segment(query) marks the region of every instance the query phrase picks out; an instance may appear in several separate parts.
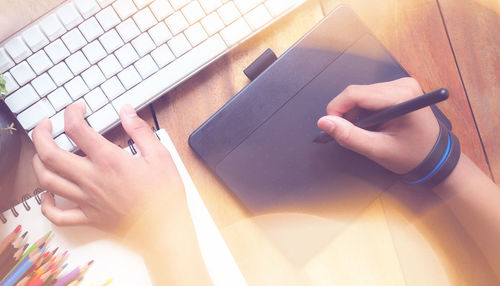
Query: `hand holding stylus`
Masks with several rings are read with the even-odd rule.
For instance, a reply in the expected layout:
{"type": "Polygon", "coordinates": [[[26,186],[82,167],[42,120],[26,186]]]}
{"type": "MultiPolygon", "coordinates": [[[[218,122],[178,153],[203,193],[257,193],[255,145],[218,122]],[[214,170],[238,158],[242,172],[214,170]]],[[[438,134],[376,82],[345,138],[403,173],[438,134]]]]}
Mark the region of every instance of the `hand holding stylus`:
{"type": "MultiPolygon", "coordinates": [[[[318,122],[318,127],[324,131],[342,146],[361,154],[369,158],[396,173],[406,173],[419,164],[426,156],[432,148],[437,138],[439,130],[439,125],[430,108],[422,108],[420,106],[428,104],[433,96],[425,96],[421,99],[416,99],[423,94],[418,82],[411,78],[403,78],[394,81],[369,85],[352,85],[347,88],[330,102],[326,110],[327,116],[322,117],[318,122]],[[357,107],[373,111],[383,111],[374,113],[366,119],[356,122],[362,124],[362,128],[342,117],[345,113],[357,107]],[[386,121],[391,117],[396,119],[383,123],[377,131],[372,131],[364,129],[386,121]],[[405,113],[416,107],[420,109],[401,116],[401,112],[405,113]],[[402,103],[399,107],[394,107],[402,103]]],[[[446,98],[442,92],[437,91],[437,99],[446,98]]]]}

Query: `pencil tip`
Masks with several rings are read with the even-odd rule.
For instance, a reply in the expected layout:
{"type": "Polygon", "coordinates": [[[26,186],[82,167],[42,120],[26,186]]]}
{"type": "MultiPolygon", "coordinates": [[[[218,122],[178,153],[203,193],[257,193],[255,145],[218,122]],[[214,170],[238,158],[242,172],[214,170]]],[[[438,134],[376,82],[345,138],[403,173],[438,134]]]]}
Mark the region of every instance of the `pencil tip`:
{"type": "Polygon", "coordinates": [[[63,257],[67,255],[68,251],[67,250],[63,253],[63,257]]]}
{"type": "Polygon", "coordinates": [[[14,233],[18,234],[17,233],[21,230],[21,225],[19,225],[15,228],[14,233]]]}
{"type": "Polygon", "coordinates": [[[89,266],[93,264],[94,262],[94,260],[91,260],[88,264],[89,266]]]}
{"type": "Polygon", "coordinates": [[[25,231],[23,235],[20,237],[24,239],[27,235],[28,231],[25,231]]]}
{"type": "Polygon", "coordinates": [[[59,247],[55,248],[52,252],[52,256],[53,255],[58,251],[59,247]]]}

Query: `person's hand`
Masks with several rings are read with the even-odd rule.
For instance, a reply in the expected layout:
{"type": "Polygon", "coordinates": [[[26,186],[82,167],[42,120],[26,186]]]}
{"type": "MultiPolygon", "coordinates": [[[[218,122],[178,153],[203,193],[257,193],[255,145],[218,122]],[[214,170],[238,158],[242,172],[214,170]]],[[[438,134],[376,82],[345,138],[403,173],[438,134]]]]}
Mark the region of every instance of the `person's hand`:
{"type": "Polygon", "coordinates": [[[402,174],[410,171],[423,161],[436,142],[439,131],[438,123],[430,108],[425,108],[395,119],[383,124],[377,131],[369,131],[357,127],[343,117],[348,112],[356,108],[361,108],[374,111],[389,107],[423,94],[418,82],[412,78],[402,78],[394,81],[369,85],[353,85],[349,86],[329,103],[326,110],[327,116],[322,117],[318,122],[318,127],[331,135],[340,145],[363,155],[396,173],[402,174]]]}
{"type": "Polygon", "coordinates": [[[60,149],[51,137],[51,122],[47,119],[42,120],[33,132],[33,139],[37,152],[33,158],[33,166],[41,187],[50,192],[75,202],[79,207],[67,210],[58,208],[53,197],[45,193],[42,198],[42,212],[51,221],[59,226],[91,224],[108,231],[115,231],[133,221],[138,214],[152,202],[165,204],[180,203],[184,195],[182,183],[170,155],[145,122],[139,118],[131,106],[123,106],[120,116],[123,127],[127,133],[135,142],[142,156],[134,156],[110,142],[93,130],[84,120],[85,106],[80,104],[72,104],[65,109],[65,132],[79,147],[86,156],[84,157],[60,149]]]}

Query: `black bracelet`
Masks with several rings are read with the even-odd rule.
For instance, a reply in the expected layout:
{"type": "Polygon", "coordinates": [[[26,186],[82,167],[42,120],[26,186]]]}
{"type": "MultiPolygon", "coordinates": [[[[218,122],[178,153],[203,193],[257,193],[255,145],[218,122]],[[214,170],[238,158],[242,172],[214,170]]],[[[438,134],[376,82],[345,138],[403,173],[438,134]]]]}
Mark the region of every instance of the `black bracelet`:
{"type": "Polygon", "coordinates": [[[460,145],[457,137],[443,124],[439,121],[440,129],[437,141],[428,155],[418,166],[408,173],[401,175],[402,180],[407,184],[421,187],[430,188],[434,187],[443,181],[453,170],[457,164],[460,156],[460,145]]]}

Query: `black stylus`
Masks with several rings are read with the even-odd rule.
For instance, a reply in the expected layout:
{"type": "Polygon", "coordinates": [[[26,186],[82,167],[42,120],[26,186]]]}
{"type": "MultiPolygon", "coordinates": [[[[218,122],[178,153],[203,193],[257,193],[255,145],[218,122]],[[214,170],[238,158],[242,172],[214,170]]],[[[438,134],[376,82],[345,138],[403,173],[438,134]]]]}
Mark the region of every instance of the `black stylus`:
{"type": "MultiPolygon", "coordinates": [[[[429,106],[445,100],[449,97],[448,90],[442,88],[423,95],[390,107],[383,109],[357,121],[353,122],[355,126],[365,129],[373,127],[398,117],[429,106]]],[[[325,144],[335,139],[327,133],[321,130],[321,134],[316,137],[312,142],[325,144]]]]}

